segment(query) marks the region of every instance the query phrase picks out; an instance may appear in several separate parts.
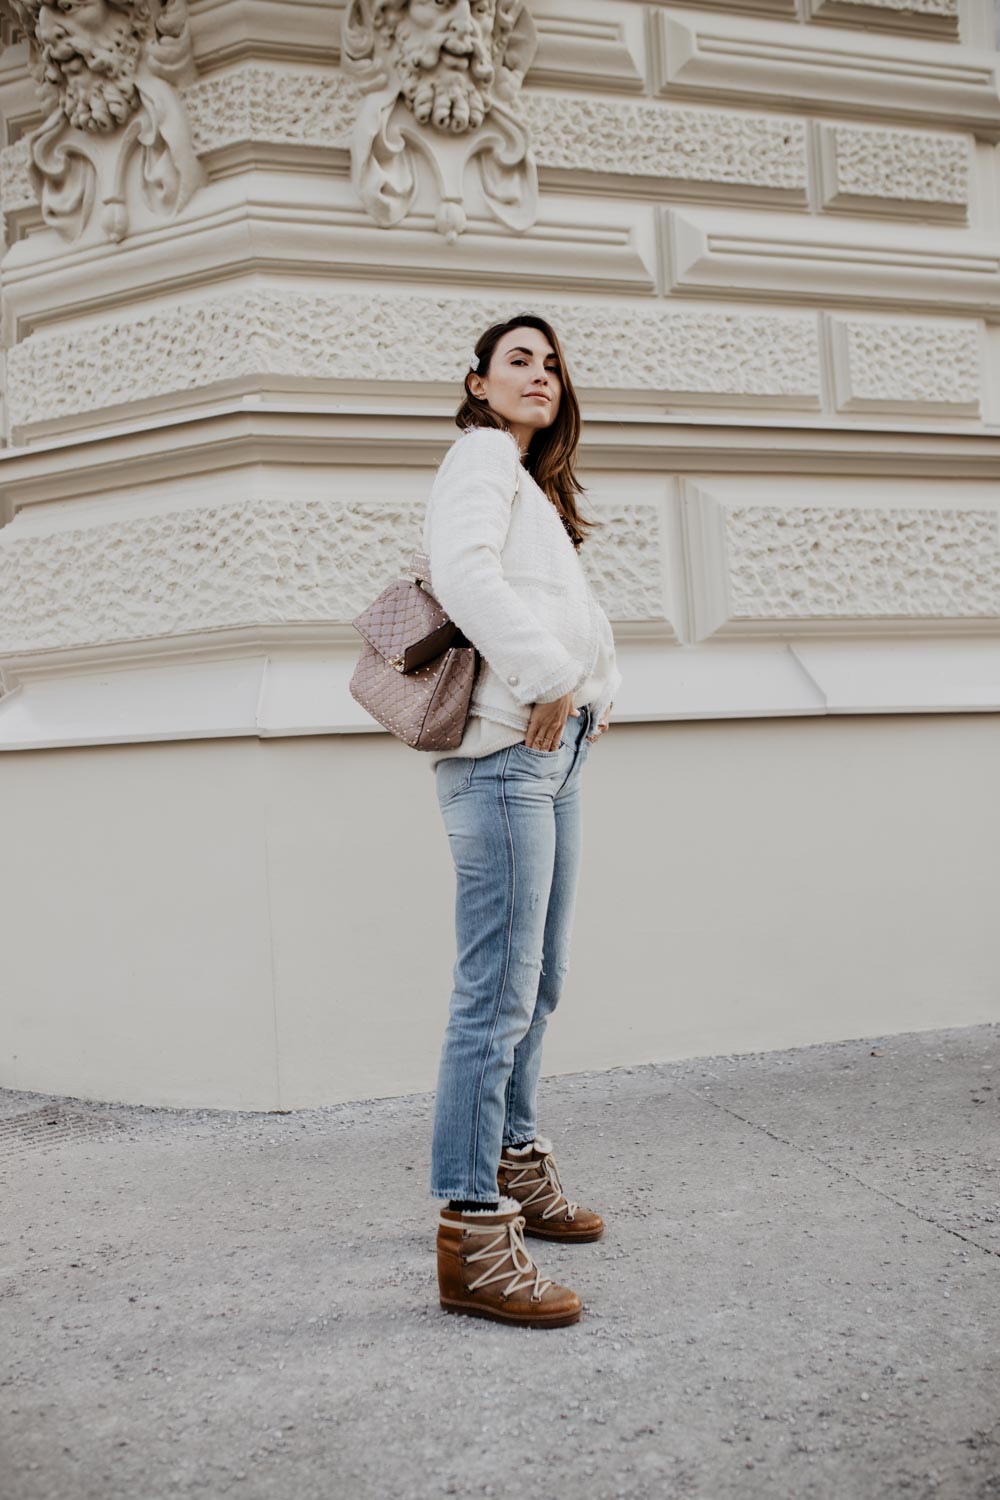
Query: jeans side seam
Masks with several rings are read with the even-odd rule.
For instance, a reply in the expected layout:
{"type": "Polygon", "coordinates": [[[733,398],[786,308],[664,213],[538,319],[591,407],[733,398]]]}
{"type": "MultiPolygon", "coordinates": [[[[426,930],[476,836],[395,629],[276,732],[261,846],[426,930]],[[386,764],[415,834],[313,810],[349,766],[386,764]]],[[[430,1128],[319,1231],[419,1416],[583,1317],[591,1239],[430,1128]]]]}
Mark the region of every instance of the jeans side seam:
{"type": "Polygon", "coordinates": [[[507,984],[514,918],[516,883],[516,852],[506,803],[503,771],[510,753],[508,748],[498,776],[498,788],[503,810],[509,850],[511,879],[507,941],[503,974],[491,1029],[483,1057],[477,1093],[472,1140],[473,1145],[471,1183],[475,1185],[478,1167],[479,1139],[482,1093],[485,1081],[485,1075],[502,1007],[507,984]]]}

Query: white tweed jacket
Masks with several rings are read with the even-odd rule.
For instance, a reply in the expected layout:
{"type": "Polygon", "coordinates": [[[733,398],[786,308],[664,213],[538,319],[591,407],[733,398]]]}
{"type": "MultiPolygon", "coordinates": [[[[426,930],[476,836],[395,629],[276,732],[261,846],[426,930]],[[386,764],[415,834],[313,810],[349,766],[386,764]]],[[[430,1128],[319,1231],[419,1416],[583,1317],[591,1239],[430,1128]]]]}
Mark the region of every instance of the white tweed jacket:
{"type": "Polygon", "coordinates": [[[490,720],[500,733],[465,735],[479,755],[523,738],[534,702],[552,702],[567,692],[584,692],[599,719],[620,686],[612,629],[554,506],[520,462],[520,451],[514,435],[500,429],[473,427],[464,429],[445,455],[434,478],[425,513],[422,546],[429,559],[433,593],[483,658],[473,689],[469,717],[490,720]]]}

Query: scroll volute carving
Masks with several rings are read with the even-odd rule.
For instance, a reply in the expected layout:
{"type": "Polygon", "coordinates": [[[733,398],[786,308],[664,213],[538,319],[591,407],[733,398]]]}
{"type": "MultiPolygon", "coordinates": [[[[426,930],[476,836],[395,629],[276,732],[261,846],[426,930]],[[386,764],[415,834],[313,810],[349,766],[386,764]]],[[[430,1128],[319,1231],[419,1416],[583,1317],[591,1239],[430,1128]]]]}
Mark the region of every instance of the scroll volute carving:
{"type": "Polygon", "coordinates": [[[512,110],[537,44],[534,24],[523,0],[350,0],[342,36],[342,64],[359,82],[364,94],[352,137],[353,183],[374,221],[385,227],[398,223],[410,211],[417,193],[416,152],[428,161],[438,194],[437,228],[452,242],[466,225],[463,179],[468,162],[474,159],[486,203],[496,218],[513,229],[523,230],[533,222],[537,211],[537,176],[528,134],[512,110]]]}
{"type": "Polygon", "coordinates": [[[178,212],[205,178],[195,153],[179,87],[195,76],[186,0],[0,0],[2,6],[29,44],[30,70],[39,88],[46,119],[29,137],[29,169],[45,222],[71,241],[84,233],[97,212],[100,230],[107,239],[121,241],[129,229],[125,171],[134,152],[140,155],[142,194],[151,210],[166,217],[178,212]]]}

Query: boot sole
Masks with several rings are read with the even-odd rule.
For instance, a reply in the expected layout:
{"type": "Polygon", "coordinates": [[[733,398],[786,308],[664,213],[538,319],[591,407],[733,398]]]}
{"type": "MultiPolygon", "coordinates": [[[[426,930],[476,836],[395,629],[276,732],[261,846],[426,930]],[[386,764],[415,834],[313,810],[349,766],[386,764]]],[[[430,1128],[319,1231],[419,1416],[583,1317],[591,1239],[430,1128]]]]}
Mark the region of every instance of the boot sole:
{"type": "Polygon", "coordinates": [[[445,1312],[483,1318],[523,1326],[549,1328],[568,1326],[579,1321],[582,1313],[582,1308],[575,1312],[544,1316],[533,1316],[525,1317],[495,1309],[455,1302],[440,1299],[440,1305],[445,1312]]]}
{"type": "Polygon", "coordinates": [[[524,1235],[555,1242],[572,1243],[587,1243],[599,1240],[604,1235],[604,1227],[597,1231],[589,1231],[576,1234],[569,1234],[540,1227],[536,1228],[526,1224],[523,1231],[524,1235]]]}

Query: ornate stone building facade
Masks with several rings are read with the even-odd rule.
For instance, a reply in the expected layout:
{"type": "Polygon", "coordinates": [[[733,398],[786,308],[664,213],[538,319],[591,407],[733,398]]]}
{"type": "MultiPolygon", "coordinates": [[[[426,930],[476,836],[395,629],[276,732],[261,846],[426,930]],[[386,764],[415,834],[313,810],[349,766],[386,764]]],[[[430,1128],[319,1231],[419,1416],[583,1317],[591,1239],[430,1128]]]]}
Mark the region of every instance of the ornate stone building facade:
{"type": "Polygon", "coordinates": [[[346,691],[358,644],[349,620],[400,569],[413,546],[474,337],[493,318],[532,308],[558,326],[585,409],[582,479],[605,527],[583,551],[615,627],[624,679],[612,732],[595,748],[577,958],[549,1065],[569,1069],[996,1017],[1000,664],[1000,94],[989,0],[573,0],[0,0],[3,416],[0,456],[0,887],[5,915],[0,1084],[151,1102],[283,1107],[431,1086],[451,969],[451,870],[428,769],[375,728],[346,691]]]}

